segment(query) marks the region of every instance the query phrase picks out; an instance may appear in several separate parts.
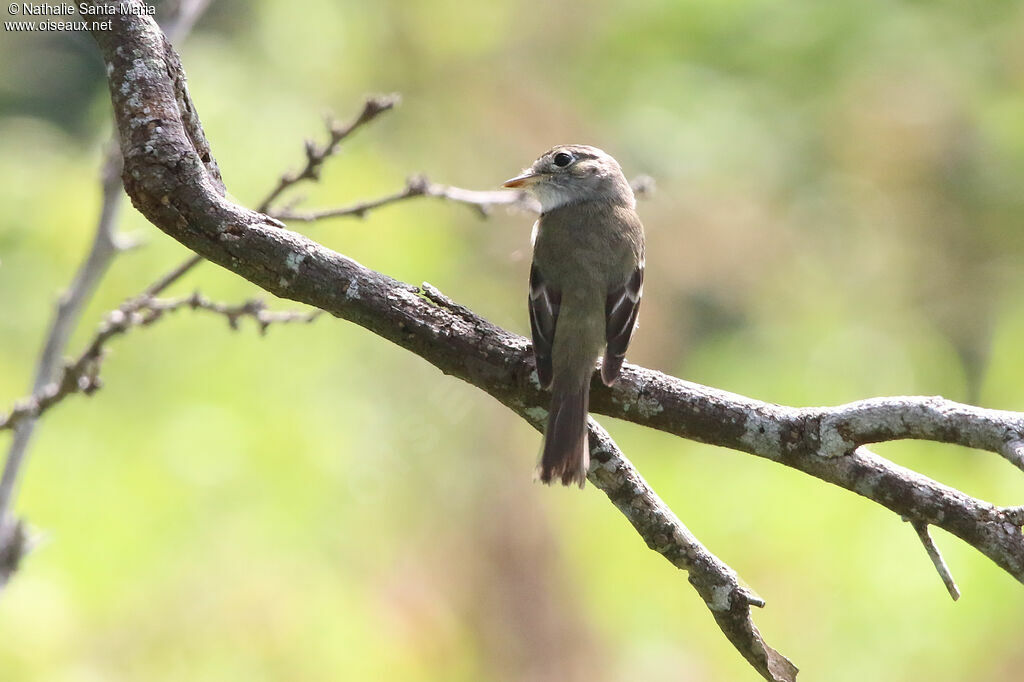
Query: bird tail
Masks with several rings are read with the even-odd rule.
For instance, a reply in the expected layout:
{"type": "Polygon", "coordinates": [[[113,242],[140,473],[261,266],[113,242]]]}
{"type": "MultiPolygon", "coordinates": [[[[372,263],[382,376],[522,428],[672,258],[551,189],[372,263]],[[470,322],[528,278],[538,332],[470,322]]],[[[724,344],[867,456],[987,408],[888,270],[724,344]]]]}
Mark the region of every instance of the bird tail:
{"type": "Polygon", "coordinates": [[[567,486],[576,483],[580,488],[584,487],[589,466],[589,451],[587,423],[590,383],[589,372],[582,381],[570,381],[566,387],[556,376],[541,457],[537,472],[539,479],[546,485],[557,479],[567,486]]]}

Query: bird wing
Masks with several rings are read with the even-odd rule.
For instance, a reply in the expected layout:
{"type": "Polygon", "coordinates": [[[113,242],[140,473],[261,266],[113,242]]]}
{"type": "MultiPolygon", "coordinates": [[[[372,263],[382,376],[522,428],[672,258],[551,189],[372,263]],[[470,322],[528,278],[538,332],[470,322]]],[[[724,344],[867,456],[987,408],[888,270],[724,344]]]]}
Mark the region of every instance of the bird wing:
{"type": "Polygon", "coordinates": [[[555,330],[561,302],[561,292],[545,281],[535,262],[531,267],[529,285],[529,310],[533,348],[540,386],[545,389],[550,387],[552,380],[552,347],[555,335],[555,330]]]}
{"type": "Polygon", "coordinates": [[[643,286],[644,265],[642,259],[623,285],[611,291],[606,298],[606,336],[607,346],[601,372],[603,383],[610,386],[618,377],[637,319],[643,286]]]}

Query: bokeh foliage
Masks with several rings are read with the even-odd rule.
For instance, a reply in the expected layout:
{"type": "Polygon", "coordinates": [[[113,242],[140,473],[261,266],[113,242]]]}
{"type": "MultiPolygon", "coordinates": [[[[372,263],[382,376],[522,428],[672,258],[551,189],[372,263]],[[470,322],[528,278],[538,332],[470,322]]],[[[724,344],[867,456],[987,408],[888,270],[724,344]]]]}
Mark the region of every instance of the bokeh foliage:
{"type": "MultiPolygon", "coordinates": [[[[307,196],[309,206],[331,206],[392,191],[418,170],[441,182],[489,190],[555,142],[591,142],[615,154],[629,174],[649,173],[660,187],[641,207],[650,245],[645,305],[630,360],[697,381],[783,404],[828,404],[884,394],[937,394],[999,408],[1024,410],[1024,193],[1024,4],[1017,2],[758,1],[375,2],[219,0],[181,49],[195,101],[232,195],[252,205],[301,159],[301,139],[321,134],[322,114],[349,115],[367,92],[400,91],[405,104],[354,138],[307,196]]],[[[105,388],[92,399],[73,398],[47,416],[38,433],[18,505],[45,540],[0,598],[0,679],[22,681],[303,679],[498,680],[753,680],[680,573],[647,549],[600,493],[543,489],[530,483],[538,435],[486,396],[353,326],[323,317],[311,326],[230,333],[218,318],[181,314],[117,342],[104,368],[105,388]]],[[[768,462],[601,420],[679,516],[769,602],[756,619],[769,642],[794,659],[809,680],[1018,680],[1024,659],[1020,642],[1024,588],[952,537],[937,536],[965,596],[952,604],[910,527],[871,503],[768,462]]],[[[68,280],[90,239],[99,200],[97,168],[110,113],[100,65],[87,35],[4,33],[0,48],[0,395],[7,404],[25,392],[56,293],[68,280]]],[[[524,333],[529,216],[500,213],[483,222],[464,208],[426,200],[375,212],[365,220],[296,227],[366,265],[413,283],[425,280],[506,328],[524,333]]],[[[897,443],[878,448],[883,455],[997,504],[1021,504],[1024,478],[995,455],[930,444],[897,443]]],[[[181,247],[127,210],[122,226],[147,244],[115,262],[75,338],[77,349],[104,313],[186,255],[181,247]]],[[[178,289],[233,301],[257,294],[244,282],[207,264],[178,289]]]]}

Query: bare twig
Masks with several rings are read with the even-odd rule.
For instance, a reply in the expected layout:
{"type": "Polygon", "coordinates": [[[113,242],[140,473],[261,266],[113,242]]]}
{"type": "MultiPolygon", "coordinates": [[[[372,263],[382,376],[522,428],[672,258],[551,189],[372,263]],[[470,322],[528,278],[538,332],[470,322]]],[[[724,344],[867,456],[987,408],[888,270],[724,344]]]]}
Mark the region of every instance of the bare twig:
{"type": "Polygon", "coordinates": [[[933,564],[940,576],[951,597],[954,601],[958,600],[960,596],[960,591],[945,561],[930,535],[928,525],[922,522],[916,521],[911,524],[916,532],[933,564]]]}
{"type": "Polygon", "coordinates": [[[188,258],[155,281],[146,288],[138,298],[146,298],[156,296],[164,292],[166,289],[179,280],[192,269],[204,260],[201,256],[193,255],[188,258]]]}
{"type": "MultiPolygon", "coordinates": [[[[40,394],[53,382],[68,337],[75,326],[83,303],[89,298],[117,247],[113,235],[114,216],[122,193],[120,148],[113,141],[110,147],[113,161],[109,158],[104,168],[104,206],[93,250],[66,296],[71,303],[62,303],[48,341],[33,390],[33,396],[40,394]]],[[[281,193],[306,179],[317,179],[323,162],[338,151],[341,143],[359,128],[395,106],[399,100],[397,95],[372,96],[366,100],[360,113],[346,126],[329,125],[329,141],[321,148],[308,141],[306,146],[307,162],[299,173],[285,173],[259,205],[264,212],[281,193]]],[[[0,487],[0,519],[8,507],[34,422],[32,418],[19,419],[0,487]]],[[[141,309],[205,260],[194,253],[152,283],[142,292],[119,308],[141,309]]],[[[179,18],[171,22],[167,35],[183,37],[211,0],[181,0],[179,18]]],[[[9,422],[19,412],[16,408],[8,417],[9,422]]]]}
{"type": "Polygon", "coordinates": [[[172,5],[170,9],[170,15],[164,25],[164,32],[167,38],[171,43],[175,44],[183,40],[191,31],[194,25],[210,5],[211,0],[174,0],[166,5],[172,5]]]}
{"type": "Polygon", "coordinates": [[[21,561],[27,553],[30,542],[24,521],[9,514],[5,519],[0,519],[0,590],[4,587],[10,578],[17,570],[21,561]]]}
{"type": "Polygon", "coordinates": [[[304,180],[318,180],[324,162],[338,152],[341,143],[361,127],[375,119],[379,115],[394,108],[401,100],[397,94],[371,96],[367,98],[361,112],[346,125],[339,125],[329,120],[327,121],[329,137],[328,142],[321,146],[308,139],[305,146],[306,158],[305,166],[298,172],[285,173],[279,178],[278,183],[257,208],[258,212],[267,213],[276,199],[286,190],[304,180]]]}
{"type": "MultiPolygon", "coordinates": [[[[114,139],[108,145],[101,174],[102,196],[101,210],[94,238],[89,252],[68,288],[60,297],[43,350],[38,362],[31,392],[37,393],[54,380],[60,369],[61,357],[86,303],[91,297],[120,247],[115,227],[123,195],[120,175],[122,163],[120,150],[114,139]]],[[[16,483],[26,457],[35,426],[31,418],[20,423],[11,442],[0,479],[0,524],[7,518],[13,499],[16,483]]],[[[4,552],[3,537],[0,537],[0,553],[4,552]]],[[[5,573],[0,565],[0,576],[5,573]]]]}
{"type": "Polygon", "coordinates": [[[285,324],[297,322],[311,323],[322,312],[268,311],[262,300],[252,299],[236,306],[212,301],[197,292],[189,296],[171,299],[144,298],[136,299],[108,314],[98,331],[86,348],[75,360],[66,364],[52,382],[35,391],[32,396],[19,402],[7,415],[0,415],[0,431],[16,427],[27,420],[35,419],[68,396],[79,392],[89,395],[102,386],[99,375],[107,343],[114,337],[124,334],[133,328],[149,326],[163,318],[167,314],[183,308],[208,311],[225,317],[230,327],[236,331],[239,327],[239,320],[246,317],[254,320],[263,335],[271,324],[285,324]]]}
{"type": "MultiPolygon", "coordinates": [[[[432,182],[420,173],[409,178],[404,189],[376,199],[356,203],[349,206],[305,212],[294,210],[294,206],[287,206],[277,211],[271,211],[269,215],[283,221],[311,222],[338,217],[355,217],[362,218],[371,210],[417,197],[434,197],[466,205],[476,210],[481,217],[488,217],[494,207],[501,206],[536,213],[540,213],[540,204],[524,191],[492,190],[488,191],[472,190],[432,182]]],[[[637,196],[642,198],[650,195],[654,190],[653,180],[648,176],[638,176],[631,183],[637,196]]]]}
{"type": "Polygon", "coordinates": [[[403,190],[376,199],[360,202],[344,207],[308,212],[299,212],[287,209],[277,212],[270,212],[272,216],[283,221],[312,222],[330,218],[345,217],[355,217],[362,218],[371,210],[417,197],[433,197],[467,205],[474,209],[483,217],[487,217],[493,207],[499,205],[517,207],[527,210],[536,211],[538,207],[532,199],[523,192],[498,190],[492,191],[476,191],[432,183],[423,174],[409,177],[403,190]]]}

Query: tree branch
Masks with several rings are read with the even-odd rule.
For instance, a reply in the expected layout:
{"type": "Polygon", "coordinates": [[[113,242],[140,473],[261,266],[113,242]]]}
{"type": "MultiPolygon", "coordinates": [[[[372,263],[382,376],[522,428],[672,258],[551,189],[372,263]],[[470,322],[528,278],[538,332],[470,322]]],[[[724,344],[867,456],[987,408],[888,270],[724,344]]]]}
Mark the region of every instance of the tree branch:
{"type": "Polygon", "coordinates": [[[516,207],[539,213],[539,207],[525,192],[501,190],[489,191],[476,191],[432,183],[424,175],[417,175],[409,178],[404,189],[377,199],[359,202],[349,206],[308,212],[296,212],[289,208],[269,213],[275,218],[284,221],[312,222],[330,218],[343,217],[355,217],[362,218],[371,210],[417,197],[433,197],[467,205],[477,210],[482,217],[486,217],[494,206],[501,205],[516,207]]]}
{"type": "MultiPolygon", "coordinates": [[[[291,205],[279,210],[269,211],[268,215],[280,220],[292,220],[300,222],[312,222],[329,218],[355,217],[364,219],[369,211],[419,197],[431,197],[469,206],[477,211],[485,219],[497,205],[534,213],[541,213],[541,205],[523,191],[500,189],[481,191],[432,182],[423,174],[410,176],[403,188],[383,197],[337,208],[314,211],[295,211],[291,205]]],[[[637,196],[642,197],[653,192],[653,180],[642,174],[631,183],[637,196]]]]}
{"type": "Polygon", "coordinates": [[[37,389],[31,397],[20,401],[7,415],[0,415],[0,430],[13,429],[38,417],[68,396],[77,393],[90,395],[102,386],[99,373],[109,340],[134,328],[149,326],[163,318],[166,314],[185,308],[208,311],[223,316],[232,330],[238,330],[240,318],[248,317],[255,321],[261,334],[265,334],[269,325],[299,322],[312,322],[322,312],[268,311],[263,301],[254,299],[235,305],[214,302],[197,292],[189,296],[172,299],[162,299],[147,297],[134,299],[108,315],[87,347],[75,360],[68,363],[61,369],[51,382],[37,389]]]}
{"type": "MultiPolygon", "coordinates": [[[[108,66],[109,84],[125,159],[124,185],[136,206],[155,225],[196,252],[277,295],[313,305],[362,326],[431,362],[443,371],[481,388],[535,425],[543,421],[547,396],[538,387],[527,340],[507,332],[429,289],[411,286],[373,271],[298,234],[277,227],[269,218],[226,201],[188,97],[178,59],[153,23],[144,16],[116,16],[111,31],[93,33],[108,66]]],[[[837,408],[793,408],[765,403],[678,379],[628,364],[615,387],[593,386],[592,410],[690,438],[751,453],[799,470],[874,500],[917,526],[938,525],[972,545],[1024,583],[1024,542],[1020,531],[1021,507],[1001,509],[896,465],[859,447],[863,443],[909,437],[959,443],[1004,453],[1020,446],[1024,415],[973,408],[933,398],[902,398],[863,402],[837,408]]],[[[796,668],[762,641],[749,617],[749,605],[762,602],[737,584],[734,573],[696,543],[595,423],[591,425],[593,464],[589,476],[629,518],[646,542],[685,571],[731,641],[766,680],[795,680],[796,668]]]]}
{"type": "Polygon", "coordinates": [[[362,112],[346,125],[339,125],[329,120],[328,125],[329,138],[327,143],[321,146],[308,139],[305,146],[306,158],[305,166],[298,172],[286,173],[279,178],[277,186],[273,189],[256,210],[264,213],[268,212],[276,199],[286,190],[304,180],[318,180],[324,162],[338,151],[342,142],[362,126],[372,121],[381,114],[390,110],[400,102],[400,97],[396,94],[372,96],[366,99],[362,112]]]}
{"type": "MultiPolygon", "coordinates": [[[[687,572],[689,580],[705,603],[723,632],[734,646],[766,680],[796,680],[797,668],[788,659],[766,643],[752,620],[751,607],[765,607],[765,601],[742,584],[734,571],[706,548],[699,541],[660,498],[621,452],[604,429],[591,417],[589,423],[590,452],[593,462],[587,479],[604,492],[615,506],[630,522],[651,549],[662,555],[676,567],[687,572]]],[[[530,418],[528,408],[522,413],[538,431],[543,431],[543,421],[530,418]]]]}
{"type": "MultiPolygon", "coordinates": [[[[77,324],[84,306],[91,297],[121,246],[115,227],[123,193],[120,177],[122,162],[120,151],[115,139],[108,145],[101,173],[102,199],[100,215],[90,250],[71,283],[59,299],[43,350],[37,364],[31,392],[37,395],[60,374],[61,360],[69,339],[77,324]]],[[[17,480],[26,457],[35,426],[34,419],[24,419],[19,421],[7,454],[0,483],[0,552],[13,555],[13,549],[4,550],[6,542],[14,537],[14,531],[6,527],[18,524],[9,514],[17,480]]],[[[17,567],[18,560],[13,559],[5,564],[0,564],[0,587],[9,575],[3,566],[17,567]]],[[[19,550],[24,547],[24,543],[17,543],[19,550]]]]}
{"type": "MultiPolygon", "coordinates": [[[[466,205],[474,209],[483,217],[487,217],[495,206],[502,206],[534,213],[540,213],[540,204],[525,192],[521,191],[498,190],[488,191],[471,190],[431,182],[426,176],[419,174],[409,178],[404,189],[377,199],[358,202],[349,206],[305,212],[294,211],[292,206],[268,212],[272,217],[284,221],[312,222],[335,217],[353,217],[363,218],[371,210],[417,197],[432,197],[466,205]]],[[[640,176],[631,182],[637,196],[643,196],[653,191],[653,182],[648,176],[640,176]]]]}
{"type": "Polygon", "coordinates": [[[1024,431],[1024,414],[1013,412],[984,409],[957,403],[936,397],[895,397],[867,399],[830,409],[823,417],[821,450],[824,456],[841,456],[860,445],[903,439],[918,439],[960,444],[969,447],[996,452],[1024,471],[1021,435],[1024,431]]]}
{"type": "Polygon", "coordinates": [[[913,521],[912,525],[923,545],[929,557],[940,576],[952,599],[955,601],[959,599],[960,592],[944,559],[929,533],[927,524],[913,521]]]}
{"type": "Polygon", "coordinates": [[[1024,583],[1024,540],[1019,519],[1005,510],[899,466],[860,447],[863,443],[912,438],[959,444],[1002,454],[1006,444],[1020,439],[1024,426],[1024,414],[977,408],[934,397],[904,397],[873,399],[833,408],[795,408],[766,403],[684,381],[628,364],[619,383],[608,390],[597,389],[592,396],[592,409],[687,438],[746,452],[789,466],[873,500],[905,519],[940,527],[972,545],[1018,580],[1024,583]],[[861,419],[865,409],[874,416],[873,427],[861,419]],[[937,414],[945,415],[942,429],[930,420],[937,414]]]}

